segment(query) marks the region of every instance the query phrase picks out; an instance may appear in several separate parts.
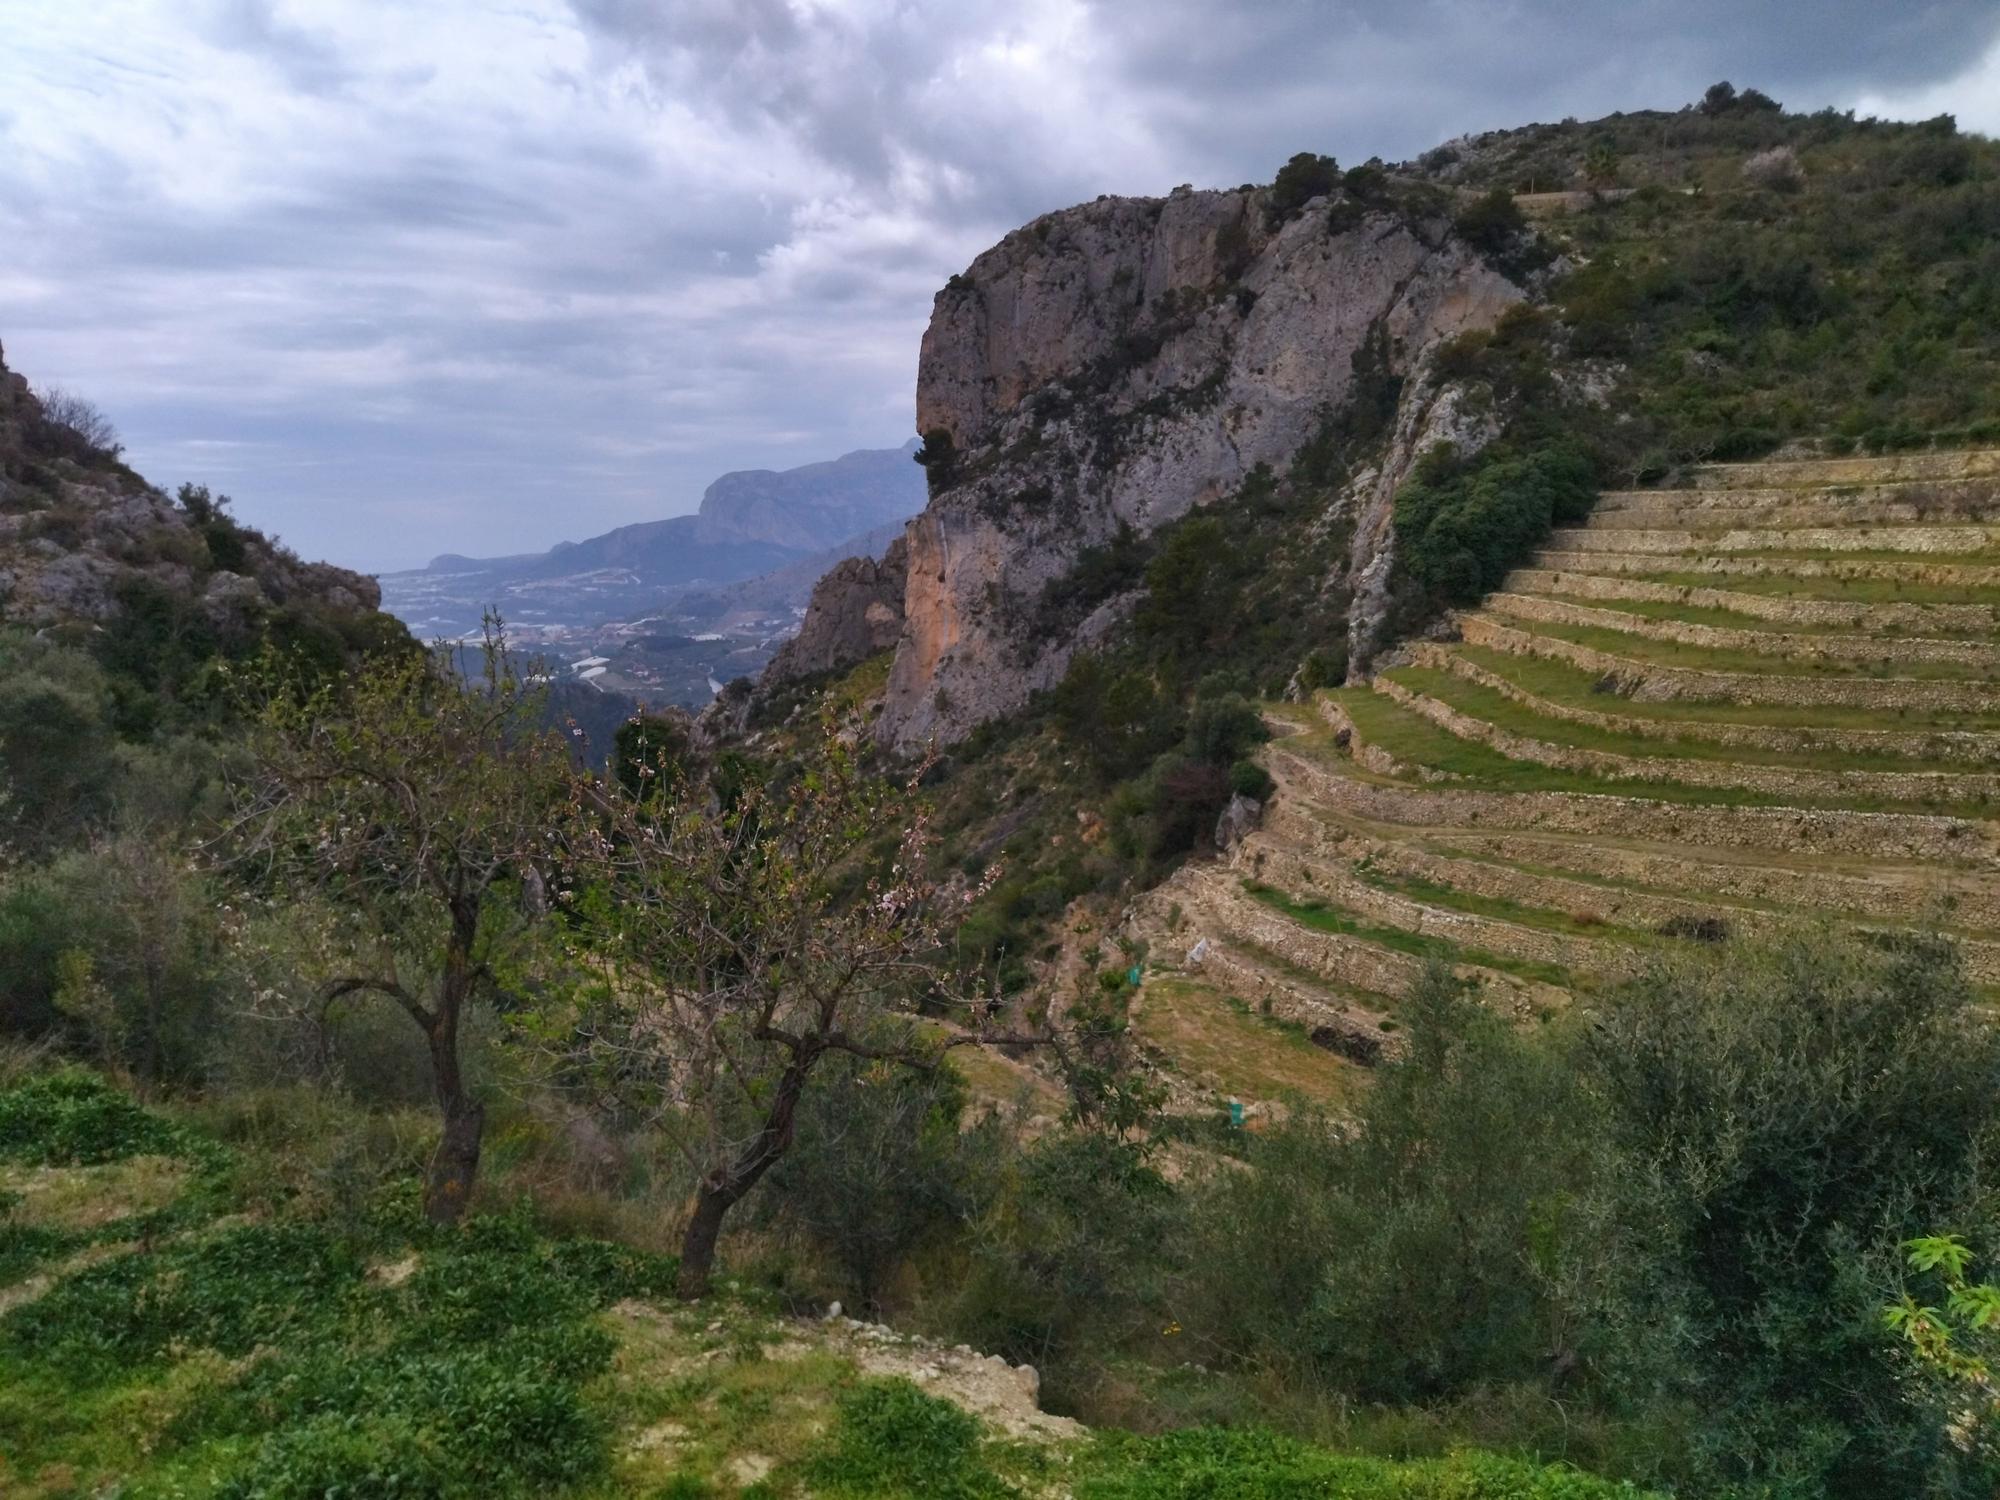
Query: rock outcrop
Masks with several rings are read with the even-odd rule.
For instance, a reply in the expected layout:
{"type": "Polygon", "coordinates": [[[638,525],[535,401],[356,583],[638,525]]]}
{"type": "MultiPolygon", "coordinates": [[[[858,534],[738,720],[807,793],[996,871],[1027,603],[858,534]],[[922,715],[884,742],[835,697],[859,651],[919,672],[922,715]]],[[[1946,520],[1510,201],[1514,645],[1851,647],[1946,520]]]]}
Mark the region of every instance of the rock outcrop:
{"type": "Polygon", "coordinates": [[[775,684],[846,668],[895,645],[901,635],[907,574],[905,540],[898,536],[879,560],[865,557],[847,558],[825,574],[814,588],[801,629],[779,650],[765,670],[764,681],[775,684]]]}
{"type": "MultiPolygon", "coordinates": [[[[1460,332],[1489,326],[1524,293],[1453,234],[1447,219],[1337,196],[1281,218],[1267,190],[1179,191],[1165,199],[1108,197],[1042,218],[1009,235],[939,293],[922,347],[916,410],[934,488],[929,506],[910,526],[903,622],[879,733],[893,747],[952,741],[1058,679],[1080,641],[1112,623],[1096,617],[1079,633],[1044,630],[1035,610],[1043,590],[1088,549],[1127,527],[1140,536],[1231,494],[1261,464],[1281,471],[1351,394],[1357,352],[1375,347],[1397,377],[1422,372],[1437,345],[1460,332]]],[[[1407,416],[1408,436],[1444,425],[1440,417],[1407,416]]]]}
{"type": "Polygon", "coordinates": [[[183,599],[224,636],[251,628],[270,611],[289,607],[347,616],[378,609],[381,593],[375,579],[331,565],[306,561],[217,511],[192,512],[146,482],[118,459],[115,451],[95,447],[77,432],[49,418],[25,379],[9,371],[0,355],[0,622],[37,629],[68,624],[103,625],[129,607],[136,589],[150,589],[183,599]]]}

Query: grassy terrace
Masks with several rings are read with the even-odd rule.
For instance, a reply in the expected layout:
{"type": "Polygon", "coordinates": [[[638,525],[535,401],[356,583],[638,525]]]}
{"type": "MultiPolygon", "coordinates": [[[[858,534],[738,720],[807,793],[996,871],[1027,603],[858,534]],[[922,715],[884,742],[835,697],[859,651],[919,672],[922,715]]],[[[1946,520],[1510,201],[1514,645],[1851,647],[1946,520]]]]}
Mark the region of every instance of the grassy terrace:
{"type": "Polygon", "coordinates": [[[1337,1106],[1351,1099],[1358,1083],[1356,1066],[1311,1042],[1303,1026],[1261,1013],[1238,996],[1197,981],[1156,976],[1148,980],[1135,1007],[1132,1025],[1140,1040],[1159,1049],[1179,1071],[1222,1091],[1269,1099],[1293,1094],[1337,1106]]]}
{"type": "Polygon", "coordinates": [[[1497,616],[1499,622],[1524,633],[1560,639],[1642,663],[1698,671],[1750,675],[1851,678],[1862,677],[1955,681],[1989,681],[1994,675],[1990,669],[1945,662],[1818,660],[1808,657],[1785,657],[1732,648],[1695,646],[1634,635],[1618,630],[1497,616]]]}
{"type": "Polygon", "coordinates": [[[1673,782],[1598,776],[1512,759],[1480,742],[1459,738],[1382,696],[1363,689],[1341,689],[1333,695],[1347,709],[1363,739],[1404,761],[1464,778],[1470,789],[1509,792],[1550,792],[1593,795],[1616,795],[1674,804],[1755,807],[1820,807],[1832,809],[1918,813],[1957,811],[1984,817],[1990,809],[1859,797],[1821,798],[1782,797],[1743,789],[1694,787],[1673,782]]]}
{"type": "Polygon", "coordinates": [[[1429,877],[1392,874],[1374,867],[1365,859],[1354,866],[1355,876],[1377,889],[1437,907],[1490,918],[1566,936],[1611,942],[1632,947],[1649,946],[1657,941],[1657,935],[1640,929],[1618,926],[1587,916],[1580,916],[1554,908],[1529,905],[1512,899],[1468,890],[1429,877]]]}
{"type": "Polygon", "coordinates": [[[1889,710],[1749,704],[1686,700],[1637,701],[1597,690],[1600,675],[1566,663],[1533,656],[1515,655],[1465,642],[1452,648],[1458,654],[1553,702],[1590,710],[1670,722],[1697,721],[1805,729],[1886,729],[1919,732],[1930,730],[2000,730],[2000,711],[1983,715],[1934,710],[1901,709],[1889,710]]]}
{"type": "Polygon", "coordinates": [[[1990,639],[1992,631],[1960,628],[1873,626],[1858,627],[1843,623],[1797,622],[1771,619],[1716,606],[1703,606],[1674,601],[1657,601],[1599,597],[1544,590],[1512,590],[1524,597],[1577,605],[1635,617],[1642,620],[1706,625],[1730,629],[1792,635],[1853,636],[1865,632],[1869,637],[1943,639],[1981,641],[1990,639]]]}
{"type": "Polygon", "coordinates": [[[1959,586],[1900,579],[1816,577],[1806,578],[1780,574],[1664,571],[1653,573],[1618,574],[1623,578],[1669,585],[1717,589],[1775,597],[1865,603],[1950,603],[1985,604],[2000,608],[2000,588],[1959,586]]]}
{"type": "MultiPolygon", "coordinates": [[[[1734,559],[1784,561],[1795,560],[1839,562],[1890,562],[1941,565],[2000,566],[2000,547],[1987,547],[1957,551],[1928,552],[1886,548],[1768,547],[1721,549],[1697,543],[1674,551],[1655,554],[1667,562],[1676,557],[1724,555],[1734,559]]],[[[1743,527],[1726,529],[1767,530],[1776,528],[1743,527]]],[[[1684,530],[1688,528],[1659,528],[1670,530],[1684,530]]]]}
{"type": "MultiPolygon", "coordinates": [[[[1391,1015],[1401,1003],[1399,997],[1332,982],[1320,975],[1297,965],[1275,952],[1245,937],[1231,936],[1230,947],[1264,969],[1293,981],[1302,988],[1322,994],[1332,1003],[1349,1005],[1385,1017],[1391,1015]]],[[[1394,1021],[1384,1021],[1384,1029],[1394,1029],[1394,1021]]]]}
{"type": "Polygon", "coordinates": [[[1530,980],[1571,989],[1576,988],[1570,971],[1559,965],[1495,954],[1479,949],[1463,947],[1444,938],[1378,925],[1342,908],[1315,898],[1300,900],[1259,881],[1245,880],[1242,887],[1248,895],[1304,926],[1327,933],[1360,939],[1420,959],[1468,963],[1530,980]]]}
{"type": "Polygon", "coordinates": [[[1622,733],[1575,721],[1545,716],[1490,687],[1460,677],[1440,668],[1401,668],[1381,675],[1508,732],[1567,747],[1647,759],[1696,760],[1729,765],[1758,765],[1835,773],[1850,770],[1967,772],[1966,765],[1929,761],[1898,753],[1861,753],[1844,750],[1788,751],[1725,745],[1699,739],[1622,733]]]}

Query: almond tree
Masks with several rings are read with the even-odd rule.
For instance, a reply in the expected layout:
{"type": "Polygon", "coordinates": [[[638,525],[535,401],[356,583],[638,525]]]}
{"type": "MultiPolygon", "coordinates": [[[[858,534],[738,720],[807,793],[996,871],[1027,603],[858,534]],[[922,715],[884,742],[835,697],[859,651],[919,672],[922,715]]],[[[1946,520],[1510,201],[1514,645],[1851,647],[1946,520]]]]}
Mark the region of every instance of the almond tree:
{"type": "Polygon", "coordinates": [[[540,1018],[565,1067],[620,1101],[630,1114],[658,1127],[693,1170],[695,1185],[682,1245],[678,1292],[690,1300],[705,1294],[724,1218],[791,1148],[798,1109],[822,1061],[835,1052],[903,1067],[932,1068],[946,1046],[996,1037],[925,1032],[913,1018],[920,1003],[984,1012],[956,996],[939,964],[946,935],[980,891],[933,875],[934,839],[912,789],[870,779],[830,728],[810,761],[782,785],[752,781],[719,794],[667,756],[638,770],[670,784],[665,796],[596,795],[597,826],[580,859],[589,890],[575,902],[596,944],[598,981],[540,1018]]]}
{"type": "Polygon", "coordinates": [[[389,998],[407,1014],[426,1049],[443,1131],[424,1186],[425,1211],[432,1222],[453,1223],[463,1211],[477,1172],[485,1110],[466,1085],[459,1038],[467,1012],[540,936],[531,913],[572,803],[568,754],[560,736],[540,727],[541,696],[519,676],[490,620],[483,677],[469,680],[453,663],[422,653],[371,662],[314,688],[273,673],[254,727],[257,774],[243,791],[232,831],[238,868],[280,898],[312,893],[341,912],[349,929],[340,969],[324,976],[320,1006],[363,992],[389,998]]]}

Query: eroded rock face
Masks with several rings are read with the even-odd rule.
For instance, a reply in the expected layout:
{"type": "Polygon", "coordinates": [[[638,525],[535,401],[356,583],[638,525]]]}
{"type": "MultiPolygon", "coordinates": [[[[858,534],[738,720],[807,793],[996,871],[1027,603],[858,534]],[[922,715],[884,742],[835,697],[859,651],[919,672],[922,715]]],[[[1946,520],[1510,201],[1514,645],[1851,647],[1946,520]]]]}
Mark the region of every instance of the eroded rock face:
{"type": "Polygon", "coordinates": [[[1178,192],[1168,199],[1106,198],[1037,220],[984,254],[940,293],[921,349],[917,421],[933,449],[934,492],[925,513],[910,524],[902,626],[879,735],[896,748],[954,740],[1059,679],[1074,651],[1116,622],[1104,609],[1080,630],[1052,631],[1036,615],[1044,587],[1125,525],[1141,536],[1235,490],[1260,463],[1281,470],[1350,393],[1356,352],[1377,337],[1393,374],[1411,375],[1446,338],[1492,324],[1522,293],[1437,222],[1346,204],[1336,219],[1320,201],[1283,223],[1270,223],[1266,191],[1178,192]]]}
{"type": "Polygon", "coordinates": [[[377,610],[381,592],[375,579],[327,564],[306,562],[249,527],[231,528],[241,555],[222,568],[198,524],[175,502],[107,453],[51,440],[40,404],[24,378],[8,370],[0,356],[0,620],[34,629],[73,623],[101,625],[120,614],[135,583],[185,596],[223,629],[247,629],[269,609],[296,604],[347,614],[377,610]]]}
{"type": "Polygon", "coordinates": [[[907,571],[907,546],[904,538],[897,538],[880,559],[850,558],[836,565],[815,585],[800,632],[780,649],[765,669],[763,681],[773,684],[847,668],[896,644],[902,632],[907,571]]]}

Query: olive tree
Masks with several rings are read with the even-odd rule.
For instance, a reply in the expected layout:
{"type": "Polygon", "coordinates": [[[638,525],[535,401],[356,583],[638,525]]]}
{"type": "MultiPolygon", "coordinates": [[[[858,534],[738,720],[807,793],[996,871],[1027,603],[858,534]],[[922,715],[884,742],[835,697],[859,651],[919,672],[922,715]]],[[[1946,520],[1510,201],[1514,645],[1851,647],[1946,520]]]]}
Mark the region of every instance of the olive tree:
{"type": "Polygon", "coordinates": [[[434,1222],[451,1223],[462,1213],[477,1171],[485,1110],[466,1083],[459,1038],[467,1013],[543,936],[534,917],[546,869],[561,847],[572,794],[568,753],[560,736],[542,727],[541,695],[516,669],[493,627],[489,628],[483,675],[469,677],[453,661],[418,653],[368,663],[311,688],[281,673],[266,686],[254,733],[257,773],[243,790],[233,828],[237,867],[278,898],[323,901],[342,914],[339,966],[325,975],[316,998],[321,1007],[363,992],[388,997],[409,1016],[426,1052],[443,1131],[425,1185],[425,1211],[434,1222]]]}
{"type": "Polygon", "coordinates": [[[575,903],[597,976],[541,1018],[564,1069],[617,1099],[630,1117],[657,1127],[681,1154],[696,1181],[682,1243],[678,1291],[690,1300],[706,1293],[723,1220],[791,1149],[802,1103],[827,1059],[840,1055],[890,1066],[934,1067],[944,1047],[983,1038],[975,1030],[925,1029],[914,1017],[919,1004],[949,1007],[956,1000],[940,963],[947,934],[981,891],[934,875],[934,839],[913,787],[871,778],[831,730],[787,779],[708,778],[667,757],[638,770],[672,782],[665,796],[636,798],[611,787],[593,798],[599,819],[577,862],[584,884],[575,903]]]}

